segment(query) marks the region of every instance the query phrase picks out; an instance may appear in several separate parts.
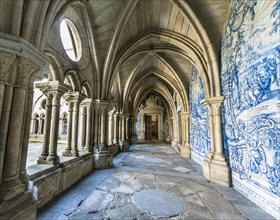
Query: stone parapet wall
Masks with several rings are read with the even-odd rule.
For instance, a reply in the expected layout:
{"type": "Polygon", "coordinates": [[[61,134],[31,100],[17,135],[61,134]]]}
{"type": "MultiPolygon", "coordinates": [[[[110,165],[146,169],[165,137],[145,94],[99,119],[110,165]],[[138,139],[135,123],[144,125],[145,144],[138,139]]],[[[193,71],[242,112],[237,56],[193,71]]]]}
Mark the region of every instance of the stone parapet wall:
{"type": "Polygon", "coordinates": [[[32,190],[34,198],[38,200],[38,208],[42,208],[46,204],[62,192],[71,186],[79,180],[84,176],[92,171],[93,163],[93,158],[91,154],[86,154],[82,156],[73,160],[61,163],[58,167],[54,167],[50,166],[50,168],[40,171],[40,176],[36,173],[30,175],[30,189],[32,190]]]}

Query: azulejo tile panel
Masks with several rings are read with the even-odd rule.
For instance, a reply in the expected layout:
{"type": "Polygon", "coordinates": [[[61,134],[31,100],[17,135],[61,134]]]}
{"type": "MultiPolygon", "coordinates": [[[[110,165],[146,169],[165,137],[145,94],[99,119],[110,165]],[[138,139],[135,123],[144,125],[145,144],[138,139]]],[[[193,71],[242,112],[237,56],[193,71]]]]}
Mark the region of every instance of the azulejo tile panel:
{"type": "Polygon", "coordinates": [[[192,152],[196,154],[200,158],[196,161],[202,163],[202,161],[206,156],[211,149],[210,138],[209,122],[208,115],[208,109],[199,102],[205,98],[205,94],[203,84],[201,79],[195,67],[192,67],[191,79],[190,86],[190,92],[189,90],[190,98],[190,144],[192,152]]]}
{"type": "Polygon", "coordinates": [[[258,189],[258,196],[255,201],[261,206],[268,210],[265,204],[270,204],[270,210],[275,216],[279,209],[280,183],[280,68],[280,34],[279,30],[280,26],[280,1],[263,1],[250,0],[246,1],[233,1],[223,38],[221,54],[221,67],[222,89],[225,99],[223,113],[223,127],[225,148],[225,152],[230,162],[230,165],[233,172],[233,185],[245,194],[250,192],[252,188],[258,189]]]}

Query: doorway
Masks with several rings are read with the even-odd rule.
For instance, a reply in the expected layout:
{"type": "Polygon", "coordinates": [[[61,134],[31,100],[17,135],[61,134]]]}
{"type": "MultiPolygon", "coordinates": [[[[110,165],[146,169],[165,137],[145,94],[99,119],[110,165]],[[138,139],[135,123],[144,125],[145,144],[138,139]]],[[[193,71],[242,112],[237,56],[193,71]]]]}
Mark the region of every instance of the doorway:
{"type": "Polygon", "coordinates": [[[146,127],[145,129],[146,131],[146,140],[154,140],[154,139],[158,140],[158,116],[156,115],[146,115],[146,119],[145,117],[146,123],[145,122],[146,127]]]}

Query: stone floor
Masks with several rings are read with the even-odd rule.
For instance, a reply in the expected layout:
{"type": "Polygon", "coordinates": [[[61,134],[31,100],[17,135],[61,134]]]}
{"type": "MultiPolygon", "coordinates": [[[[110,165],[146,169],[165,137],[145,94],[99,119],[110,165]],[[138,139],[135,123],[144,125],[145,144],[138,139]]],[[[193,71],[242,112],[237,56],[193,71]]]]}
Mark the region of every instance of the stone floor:
{"type": "Polygon", "coordinates": [[[38,212],[38,219],[46,220],[55,219],[96,219],[117,220],[136,219],[140,220],[157,219],[274,219],[271,216],[259,208],[239,193],[231,188],[223,187],[209,183],[201,174],[201,168],[191,160],[186,160],[179,157],[174,149],[168,145],[156,143],[158,144],[146,144],[132,145],[129,152],[124,152],[117,155],[114,159],[114,168],[105,170],[95,171],[76,184],[57,199],[38,212]]]}

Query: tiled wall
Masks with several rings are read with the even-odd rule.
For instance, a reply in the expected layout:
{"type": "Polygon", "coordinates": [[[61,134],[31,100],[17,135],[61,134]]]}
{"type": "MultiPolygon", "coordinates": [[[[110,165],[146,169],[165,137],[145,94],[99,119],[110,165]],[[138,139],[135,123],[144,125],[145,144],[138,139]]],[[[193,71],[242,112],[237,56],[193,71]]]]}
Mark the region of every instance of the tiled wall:
{"type": "Polygon", "coordinates": [[[202,82],[200,77],[195,67],[192,67],[192,70],[189,95],[190,93],[190,145],[192,153],[192,158],[199,163],[202,164],[202,161],[211,149],[210,140],[209,120],[208,117],[208,109],[199,102],[205,98],[205,94],[202,82]]]}
{"type": "Polygon", "coordinates": [[[225,147],[232,171],[233,181],[233,186],[247,196],[253,201],[276,217],[279,212],[280,198],[280,100],[280,35],[279,31],[280,25],[280,1],[272,0],[259,1],[253,0],[241,1],[233,0],[231,9],[224,33],[221,52],[221,66],[222,88],[223,94],[226,98],[224,103],[223,118],[223,126],[225,147]]]}

